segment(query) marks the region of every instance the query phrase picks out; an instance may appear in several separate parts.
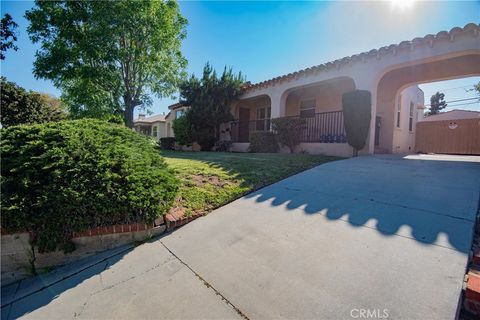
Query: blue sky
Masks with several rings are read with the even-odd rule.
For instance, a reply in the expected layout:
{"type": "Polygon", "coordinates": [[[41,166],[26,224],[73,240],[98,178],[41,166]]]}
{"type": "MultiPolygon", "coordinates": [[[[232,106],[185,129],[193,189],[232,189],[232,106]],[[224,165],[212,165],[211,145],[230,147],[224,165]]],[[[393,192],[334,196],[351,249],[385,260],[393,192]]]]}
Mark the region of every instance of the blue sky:
{"type": "MultiPolygon", "coordinates": [[[[304,68],[383,46],[446,30],[472,22],[478,23],[480,19],[480,1],[458,2],[415,2],[409,7],[395,6],[392,1],[375,2],[198,2],[180,2],[181,12],[189,21],[187,38],[184,43],[182,50],[189,63],[187,72],[199,74],[207,60],[220,70],[226,65],[245,74],[248,80],[254,83],[304,68]]],[[[38,46],[31,43],[26,32],[27,22],[23,17],[25,11],[33,6],[32,1],[1,1],[1,14],[10,13],[19,25],[19,52],[7,52],[7,58],[1,64],[1,75],[26,88],[59,96],[60,92],[48,81],[35,79],[32,72],[35,51],[38,46]]],[[[473,84],[480,81],[480,77],[471,78],[421,85],[427,98],[437,90],[444,91],[447,101],[473,97],[474,93],[465,91],[473,84]]],[[[151,109],[155,113],[164,112],[175,99],[155,99],[151,109]]],[[[479,102],[457,107],[480,110],[479,102]]]]}

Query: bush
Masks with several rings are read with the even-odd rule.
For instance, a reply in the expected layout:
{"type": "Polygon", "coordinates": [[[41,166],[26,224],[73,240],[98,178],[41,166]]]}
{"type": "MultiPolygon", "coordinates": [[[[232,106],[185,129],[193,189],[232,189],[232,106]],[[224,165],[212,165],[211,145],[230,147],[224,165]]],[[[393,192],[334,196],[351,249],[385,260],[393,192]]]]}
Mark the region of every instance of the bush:
{"type": "Polygon", "coordinates": [[[250,134],[250,142],[249,151],[256,153],[273,153],[278,152],[279,149],[275,134],[270,131],[255,131],[250,134]]]}
{"type": "Polygon", "coordinates": [[[159,216],[167,211],[173,203],[178,187],[178,182],[154,147],[149,144],[146,138],[121,125],[111,124],[100,120],[84,119],[44,124],[14,126],[1,130],[2,136],[0,147],[2,156],[1,163],[1,197],[2,215],[1,226],[10,232],[27,231],[32,233],[32,244],[38,246],[39,252],[74,249],[70,240],[73,232],[81,232],[87,229],[102,226],[133,223],[151,223],[159,216]]]}
{"type": "Polygon", "coordinates": [[[291,153],[293,153],[296,146],[300,145],[301,135],[303,130],[306,122],[304,118],[291,117],[280,118],[272,119],[272,129],[276,132],[279,143],[283,145],[288,147],[291,153]]]}
{"type": "Polygon", "coordinates": [[[175,148],[175,141],[176,141],[175,137],[165,137],[159,139],[160,145],[160,149],[163,150],[174,150],[175,148]]]}
{"type": "Polygon", "coordinates": [[[191,125],[187,117],[185,116],[181,116],[173,121],[173,129],[176,141],[178,144],[186,146],[190,146],[192,143],[192,132],[191,125]]]}
{"type": "Polygon", "coordinates": [[[221,152],[229,152],[232,146],[232,141],[226,140],[221,140],[217,142],[214,147],[214,151],[221,152]]]}
{"type": "Polygon", "coordinates": [[[345,127],[348,144],[352,146],[355,150],[355,155],[357,155],[359,150],[365,146],[367,137],[369,132],[371,117],[371,95],[369,91],[363,90],[356,90],[342,94],[342,103],[345,127]]]}

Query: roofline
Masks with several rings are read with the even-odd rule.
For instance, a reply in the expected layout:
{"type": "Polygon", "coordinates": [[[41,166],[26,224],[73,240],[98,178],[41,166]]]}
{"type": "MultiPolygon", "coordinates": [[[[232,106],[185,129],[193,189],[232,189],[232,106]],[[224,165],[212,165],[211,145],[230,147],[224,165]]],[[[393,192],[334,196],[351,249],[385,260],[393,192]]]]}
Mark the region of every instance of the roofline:
{"type": "Polygon", "coordinates": [[[463,28],[457,27],[452,28],[450,31],[440,31],[435,35],[429,34],[423,37],[419,37],[415,38],[410,41],[403,41],[397,44],[382,47],[378,49],[373,49],[367,52],[364,52],[314,66],[273,78],[254,84],[245,87],[245,93],[251,90],[264,87],[267,87],[281,81],[323,71],[324,71],[334,68],[340,68],[341,66],[357,62],[364,62],[368,59],[373,58],[377,58],[389,54],[395,54],[398,50],[406,47],[412,49],[416,46],[428,44],[432,44],[435,41],[446,39],[453,40],[456,35],[463,33],[472,32],[477,35],[480,31],[480,24],[472,23],[468,23],[463,28]]]}

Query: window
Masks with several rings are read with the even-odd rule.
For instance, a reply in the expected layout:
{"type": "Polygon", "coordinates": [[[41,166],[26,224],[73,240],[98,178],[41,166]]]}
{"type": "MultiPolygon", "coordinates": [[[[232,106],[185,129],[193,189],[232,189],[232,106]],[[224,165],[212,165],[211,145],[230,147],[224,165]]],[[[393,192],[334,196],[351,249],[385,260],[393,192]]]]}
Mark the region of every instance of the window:
{"type": "Polygon", "coordinates": [[[397,118],[396,127],[399,128],[400,128],[400,122],[401,110],[402,100],[402,96],[400,95],[398,100],[397,111],[397,118]]]}
{"type": "Polygon", "coordinates": [[[157,137],[158,135],[158,126],[153,126],[152,129],[152,136],[157,137]]]}
{"type": "Polygon", "coordinates": [[[177,119],[184,115],[184,110],[177,110],[175,113],[175,118],[177,119]]]}
{"type": "Polygon", "coordinates": [[[414,107],[414,103],[412,102],[410,102],[409,117],[409,131],[412,132],[413,130],[413,123],[414,107]]]}
{"type": "Polygon", "coordinates": [[[315,99],[311,99],[313,100],[307,100],[301,101],[300,108],[300,117],[305,118],[310,118],[315,116],[315,113],[316,103],[315,99]]]}
{"type": "Polygon", "coordinates": [[[257,108],[257,113],[256,130],[265,131],[271,130],[270,129],[271,108],[269,107],[259,107],[261,108],[257,108]]]}

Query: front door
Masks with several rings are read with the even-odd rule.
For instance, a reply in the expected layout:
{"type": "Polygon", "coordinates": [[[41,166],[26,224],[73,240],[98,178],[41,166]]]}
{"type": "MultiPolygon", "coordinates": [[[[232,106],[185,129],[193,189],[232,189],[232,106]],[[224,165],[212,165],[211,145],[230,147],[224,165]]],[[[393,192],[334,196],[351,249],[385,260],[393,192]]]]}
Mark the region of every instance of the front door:
{"type": "Polygon", "coordinates": [[[239,111],[239,142],[249,142],[249,127],[250,113],[250,109],[246,108],[240,108],[239,111]]]}

